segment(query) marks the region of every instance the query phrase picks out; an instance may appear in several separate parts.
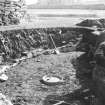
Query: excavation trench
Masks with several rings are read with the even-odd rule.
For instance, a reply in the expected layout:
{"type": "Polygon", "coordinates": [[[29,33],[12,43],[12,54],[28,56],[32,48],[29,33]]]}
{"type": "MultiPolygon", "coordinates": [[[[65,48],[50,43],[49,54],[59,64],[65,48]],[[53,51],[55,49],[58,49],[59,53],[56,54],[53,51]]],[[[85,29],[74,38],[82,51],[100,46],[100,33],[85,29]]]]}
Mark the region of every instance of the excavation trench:
{"type": "MultiPolygon", "coordinates": [[[[89,63],[89,58],[82,52],[80,52],[76,51],[76,46],[82,38],[83,32],[84,34],[84,29],[72,28],[41,28],[39,29],[23,29],[17,30],[1,31],[0,34],[0,51],[2,58],[2,62],[11,62],[11,60],[15,59],[20,58],[24,56],[23,52],[30,52],[31,50],[44,49],[42,50],[54,49],[54,46],[51,39],[51,36],[54,41],[57,48],[59,48],[60,53],[59,55],[47,53],[43,53],[39,56],[35,56],[30,59],[23,61],[18,65],[17,66],[12,68],[8,71],[7,72],[8,77],[9,75],[9,80],[3,83],[0,83],[0,88],[1,92],[5,94],[12,101],[13,105],[67,105],[101,105],[99,100],[96,96],[96,93],[93,80],[92,79],[92,74],[93,68],[89,63]],[[47,74],[54,75],[62,77],[65,81],[65,83],[61,85],[49,86],[48,86],[39,81],[43,78],[42,77],[47,74]],[[66,47],[61,47],[64,46],[66,47]]],[[[88,32],[87,28],[85,31],[88,32]]]]}
{"type": "Polygon", "coordinates": [[[81,35],[79,31],[79,29],[73,28],[41,28],[39,29],[21,29],[17,30],[1,31],[0,34],[0,52],[2,56],[3,54],[6,58],[4,59],[12,58],[14,59],[22,56],[22,53],[28,51],[35,49],[41,48],[44,49],[53,49],[54,47],[54,45],[52,41],[53,38],[56,47],[60,47],[69,43],[70,44],[71,42],[71,47],[78,42],[79,39],[80,41],[81,35]]]}

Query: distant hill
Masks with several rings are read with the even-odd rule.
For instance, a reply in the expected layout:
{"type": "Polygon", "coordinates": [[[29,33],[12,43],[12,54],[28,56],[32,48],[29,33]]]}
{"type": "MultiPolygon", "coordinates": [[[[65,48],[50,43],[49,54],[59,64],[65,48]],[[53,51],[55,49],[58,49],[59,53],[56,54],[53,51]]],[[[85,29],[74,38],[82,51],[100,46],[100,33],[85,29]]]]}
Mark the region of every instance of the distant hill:
{"type": "Polygon", "coordinates": [[[58,6],[54,5],[47,6],[45,5],[40,5],[36,4],[38,5],[34,4],[32,5],[28,5],[28,9],[84,9],[97,10],[105,10],[105,5],[103,4],[96,4],[82,5],[68,5],[70,6],[64,5],[56,5],[58,6]]]}

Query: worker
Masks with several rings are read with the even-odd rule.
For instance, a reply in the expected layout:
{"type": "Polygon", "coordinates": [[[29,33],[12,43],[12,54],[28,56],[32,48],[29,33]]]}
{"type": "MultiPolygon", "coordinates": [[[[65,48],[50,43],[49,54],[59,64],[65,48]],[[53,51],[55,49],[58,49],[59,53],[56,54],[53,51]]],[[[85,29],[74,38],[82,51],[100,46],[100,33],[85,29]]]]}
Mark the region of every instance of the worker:
{"type": "Polygon", "coordinates": [[[96,62],[96,63],[93,70],[93,77],[95,89],[96,94],[99,99],[102,103],[102,105],[104,105],[105,103],[105,98],[104,100],[105,96],[105,90],[104,92],[105,86],[105,32],[103,31],[104,32],[100,32],[100,34],[97,38],[96,49],[94,55],[94,59],[96,62]]]}

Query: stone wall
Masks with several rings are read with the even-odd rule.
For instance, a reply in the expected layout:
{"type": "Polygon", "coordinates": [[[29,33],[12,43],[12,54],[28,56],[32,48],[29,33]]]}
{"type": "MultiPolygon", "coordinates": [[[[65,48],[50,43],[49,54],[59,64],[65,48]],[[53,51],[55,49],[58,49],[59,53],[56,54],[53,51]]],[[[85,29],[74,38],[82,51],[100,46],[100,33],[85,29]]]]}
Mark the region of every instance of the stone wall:
{"type": "Polygon", "coordinates": [[[20,23],[20,19],[23,18],[26,12],[26,8],[25,4],[23,0],[19,1],[5,0],[1,0],[0,3],[0,25],[4,26],[7,25],[19,24],[20,23]]]}

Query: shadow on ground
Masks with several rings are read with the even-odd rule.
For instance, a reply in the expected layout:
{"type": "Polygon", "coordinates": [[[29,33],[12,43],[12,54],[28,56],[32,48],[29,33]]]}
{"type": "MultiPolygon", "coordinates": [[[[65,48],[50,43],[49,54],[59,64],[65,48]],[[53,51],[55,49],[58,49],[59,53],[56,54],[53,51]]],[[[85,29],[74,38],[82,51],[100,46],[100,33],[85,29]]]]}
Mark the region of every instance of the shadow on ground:
{"type": "Polygon", "coordinates": [[[72,63],[74,67],[76,70],[76,76],[78,79],[81,85],[81,88],[74,91],[73,92],[66,95],[59,96],[55,95],[48,95],[45,100],[44,99],[43,105],[98,105],[97,102],[100,101],[96,98],[94,90],[95,86],[94,88],[94,84],[92,80],[92,72],[93,66],[89,64],[89,59],[86,54],[81,55],[79,58],[75,59],[77,60],[72,60],[72,63]]]}

